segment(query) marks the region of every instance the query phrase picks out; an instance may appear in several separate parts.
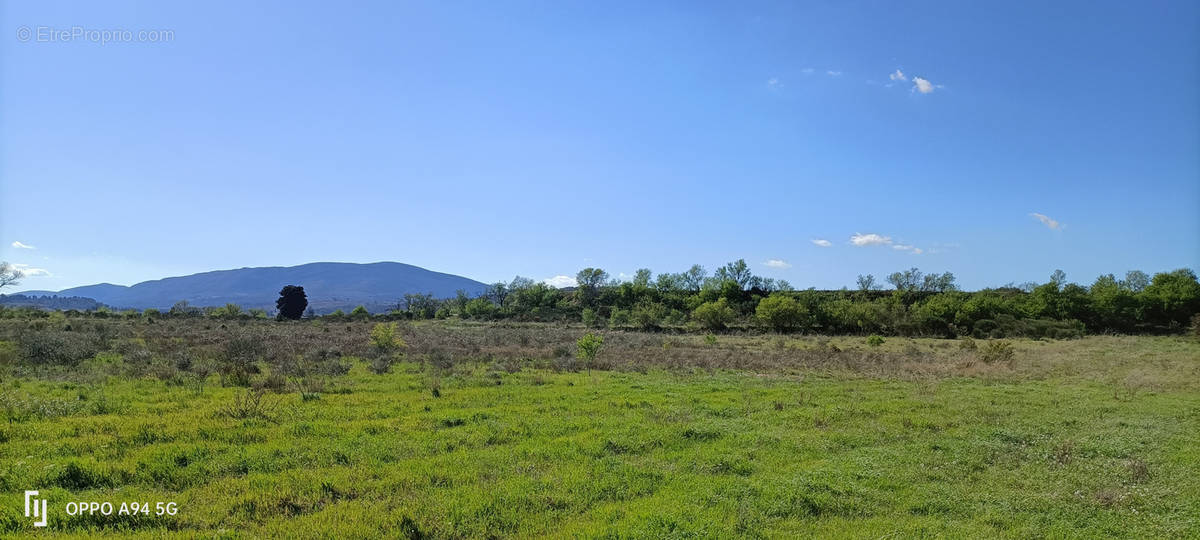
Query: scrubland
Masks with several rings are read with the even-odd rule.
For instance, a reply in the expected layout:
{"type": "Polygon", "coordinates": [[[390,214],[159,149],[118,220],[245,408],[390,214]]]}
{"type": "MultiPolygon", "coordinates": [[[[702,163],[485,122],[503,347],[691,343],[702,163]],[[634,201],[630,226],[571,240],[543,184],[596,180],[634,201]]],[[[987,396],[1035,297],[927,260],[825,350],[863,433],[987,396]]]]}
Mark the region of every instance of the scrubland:
{"type": "Polygon", "coordinates": [[[968,340],[807,336],[758,333],[705,335],[589,330],[581,326],[447,322],[400,323],[392,333],[371,323],[216,321],[205,319],[117,320],[54,318],[0,321],[0,485],[9,502],[0,507],[0,531],[12,535],[35,532],[21,505],[22,490],[36,489],[51,502],[47,536],[312,537],[914,537],[1197,537],[1200,526],[1200,342],[1193,337],[1098,336],[1065,340],[968,340]],[[65,515],[67,501],[172,501],[179,506],[176,516],[65,515]],[[595,358],[577,358],[575,341],[589,331],[604,339],[595,358]]]}

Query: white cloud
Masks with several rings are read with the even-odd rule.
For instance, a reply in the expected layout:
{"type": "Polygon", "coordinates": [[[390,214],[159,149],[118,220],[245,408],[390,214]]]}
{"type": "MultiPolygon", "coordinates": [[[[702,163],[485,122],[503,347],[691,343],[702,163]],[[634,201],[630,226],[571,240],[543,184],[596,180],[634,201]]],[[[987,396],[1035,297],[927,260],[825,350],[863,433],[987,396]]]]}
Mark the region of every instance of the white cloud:
{"type": "Polygon", "coordinates": [[[825,73],[827,73],[827,75],[836,77],[842,75],[842,72],[840,71],[829,70],[825,73]]]}
{"type": "Polygon", "coordinates": [[[792,265],[783,260],[775,259],[769,259],[764,264],[770,268],[783,269],[790,268],[792,265]]]}
{"type": "Polygon", "coordinates": [[[815,69],[811,68],[805,68],[800,71],[805,75],[809,75],[813,73],[815,69]]]}
{"type": "Polygon", "coordinates": [[[822,247],[831,247],[833,243],[828,240],[824,239],[812,239],[811,242],[815,245],[822,247]]]}
{"type": "Polygon", "coordinates": [[[1066,227],[1058,221],[1047,216],[1043,214],[1037,213],[1036,212],[1029,215],[1033,217],[1038,220],[1049,228],[1053,230],[1059,230],[1066,227]]]}
{"type": "Polygon", "coordinates": [[[924,250],[911,245],[901,244],[892,245],[893,249],[902,251],[906,251],[911,253],[917,255],[924,253],[924,250]]]}
{"type": "Polygon", "coordinates": [[[23,249],[28,249],[32,250],[37,248],[34,246],[25,244],[19,241],[15,241],[10,245],[14,248],[23,249]]]}
{"type": "Polygon", "coordinates": [[[572,287],[577,285],[577,280],[573,277],[562,275],[557,275],[543,280],[543,283],[556,288],[572,287]]]}
{"type": "Polygon", "coordinates": [[[904,81],[908,80],[907,76],[902,73],[898,68],[893,74],[889,74],[889,79],[893,81],[899,80],[904,81]]]}
{"type": "Polygon", "coordinates": [[[773,77],[767,80],[766,84],[768,88],[773,90],[781,88],[785,85],[777,78],[773,77]]]}
{"type": "Polygon", "coordinates": [[[13,263],[11,266],[15,269],[23,273],[25,277],[46,276],[50,276],[52,275],[47,269],[32,267],[26,264],[13,263]]]}
{"type": "Polygon", "coordinates": [[[892,244],[892,239],[886,236],[882,236],[878,234],[871,233],[867,234],[856,233],[855,235],[851,236],[850,241],[853,245],[861,247],[865,246],[880,245],[888,245],[892,244]]]}
{"type": "Polygon", "coordinates": [[[913,77],[912,81],[914,82],[914,90],[915,90],[923,94],[927,94],[933,92],[935,87],[931,82],[923,78],[919,77],[913,77]]]}

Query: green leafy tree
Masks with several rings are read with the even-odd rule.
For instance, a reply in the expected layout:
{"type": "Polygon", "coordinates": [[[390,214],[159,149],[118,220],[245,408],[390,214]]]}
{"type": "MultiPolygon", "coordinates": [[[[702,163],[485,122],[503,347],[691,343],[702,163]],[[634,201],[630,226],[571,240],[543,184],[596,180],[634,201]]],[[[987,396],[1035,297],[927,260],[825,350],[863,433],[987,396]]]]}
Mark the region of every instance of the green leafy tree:
{"type": "Polygon", "coordinates": [[[498,307],[489,300],[485,298],[476,298],[468,302],[465,308],[465,313],[468,317],[476,319],[489,319],[496,315],[498,311],[498,307]]]}
{"type": "Polygon", "coordinates": [[[1200,284],[1195,273],[1189,269],[1180,269],[1175,271],[1156,274],[1141,295],[1145,308],[1147,321],[1156,325],[1173,329],[1184,328],[1192,316],[1200,312],[1200,284]]]}
{"type": "Polygon", "coordinates": [[[349,315],[350,319],[359,321],[366,320],[370,318],[370,314],[366,308],[362,305],[358,305],[353,309],[349,315]]]}
{"type": "Polygon", "coordinates": [[[790,296],[777,293],[761,300],[757,305],[756,314],[759,323],[778,332],[785,332],[797,329],[804,325],[807,314],[806,307],[790,296]]]}
{"type": "Polygon", "coordinates": [[[730,280],[736,283],[739,288],[743,290],[749,288],[754,277],[747,264],[743,258],[727,264],[716,271],[714,276],[721,280],[730,280]]]}
{"type": "Polygon", "coordinates": [[[578,288],[577,291],[581,305],[586,306],[591,306],[598,295],[599,288],[605,284],[609,277],[608,273],[601,269],[589,267],[579,271],[576,276],[576,280],[578,288]]]}
{"type": "Polygon", "coordinates": [[[692,266],[680,276],[684,288],[689,291],[699,291],[702,287],[707,277],[707,272],[703,266],[697,264],[692,266]]]}
{"type": "Polygon", "coordinates": [[[727,299],[722,297],[714,301],[706,302],[698,306],[692,313],[692,319],[700,324],[705,328],[711,330],[720,330],[725,328],[735,319],[736,315],[733,309],[729,307],[727,299]]]}

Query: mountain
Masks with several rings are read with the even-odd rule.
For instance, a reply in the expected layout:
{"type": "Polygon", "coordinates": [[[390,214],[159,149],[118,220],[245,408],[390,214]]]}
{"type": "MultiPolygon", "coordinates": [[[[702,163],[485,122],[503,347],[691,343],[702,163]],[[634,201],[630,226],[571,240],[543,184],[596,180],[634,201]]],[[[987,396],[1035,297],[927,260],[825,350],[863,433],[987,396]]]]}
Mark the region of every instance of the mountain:
{"type": "Polygon", "coordinates": [[[407,293],[431,294],[437,298],[453,297],[459,289],[471,296],[477,296],[487,288],[485,284],[464,277],[427,270],[416,266],[393,262],[380,262],[367,264],[319,262],[289,267],[261,267],[214,271],[142,282],[128,287],[105,283],[71,288],[60,291],[27,291],[24,295],[49,295],[86,297],[118,309],[130,308],[143,309],[149,308],[168,309],[178,301],[185,300],[194,306],[218,306],[235,302],[246,309],[255,308],[273,309],[281,288],[286,285],[304,286],[311,307],[319,313],[362,305],[375,312],[391,309],[407,293]]]}

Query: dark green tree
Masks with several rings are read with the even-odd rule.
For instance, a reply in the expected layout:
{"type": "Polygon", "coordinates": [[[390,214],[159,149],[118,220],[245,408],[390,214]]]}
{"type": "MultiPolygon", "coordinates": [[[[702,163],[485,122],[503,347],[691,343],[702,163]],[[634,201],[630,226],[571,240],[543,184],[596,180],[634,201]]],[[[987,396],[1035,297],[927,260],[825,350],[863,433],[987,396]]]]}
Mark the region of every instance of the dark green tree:
{"type": "Polygon", "coordinates": [[[301,318],[308,305],[306,294],[302,286],[288,285],[282,288],[279,299],[277,299],[276,304],[278,314],[277,318],[281,320],[284,319],[297,320],[301,318]]]}

